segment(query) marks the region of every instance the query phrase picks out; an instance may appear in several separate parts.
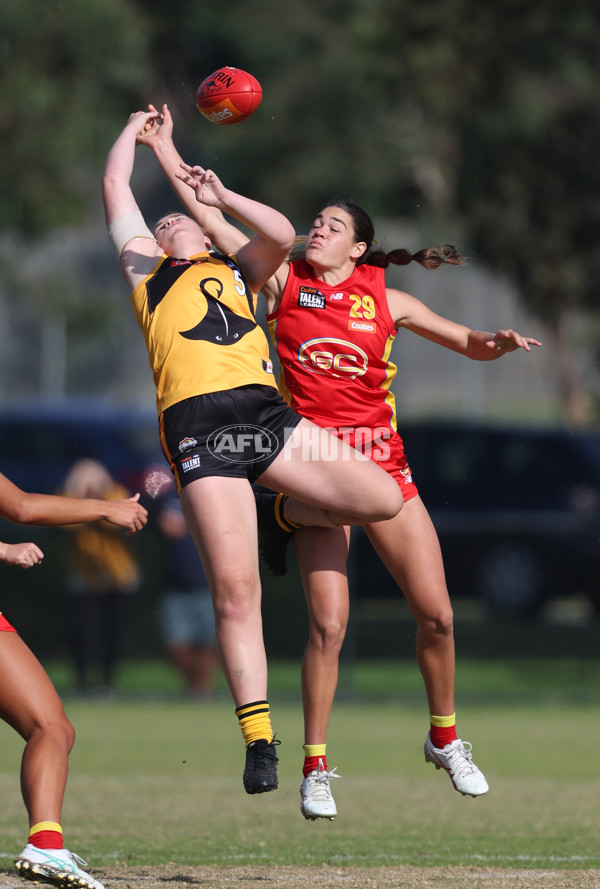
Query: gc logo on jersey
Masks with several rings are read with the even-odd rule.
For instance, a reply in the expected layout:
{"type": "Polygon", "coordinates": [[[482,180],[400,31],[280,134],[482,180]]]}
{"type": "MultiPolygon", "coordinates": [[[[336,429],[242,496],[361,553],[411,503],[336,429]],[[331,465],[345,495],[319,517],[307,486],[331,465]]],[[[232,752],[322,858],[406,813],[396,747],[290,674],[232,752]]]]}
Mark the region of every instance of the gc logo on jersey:
{"type": "Polygon", "coordinates": [[[315,338],[302,344],[298,352],[298,361],[309,372],[352,380],[365,374],[368,368],[368,355],[355,344],[338,338],[315,338]]]}

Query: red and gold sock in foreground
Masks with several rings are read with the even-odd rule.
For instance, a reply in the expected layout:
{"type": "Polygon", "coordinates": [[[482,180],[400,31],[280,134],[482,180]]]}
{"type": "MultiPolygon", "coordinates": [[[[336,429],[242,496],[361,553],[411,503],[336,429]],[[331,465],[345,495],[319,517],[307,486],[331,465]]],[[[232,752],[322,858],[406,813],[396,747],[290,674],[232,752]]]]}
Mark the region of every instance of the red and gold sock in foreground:
{"type": "Polygon", "coordinates": [[[433,746],[439,749],[443,749],[447,744],[451,744],[457,738],[455,713],[447,716],[437,716],[430,714],[430,736],[433,746]]]}
{"type": "Polygon", "coordinates": [[[313,771],[319,771],[319,760],[321,760],[324,771],[327,771],[326,748],[326,744],[311,745],[305,744],[304,749],[305,757],[303,767],[303,774],[305,778],[313,771]]]}
{"type": "Polygon", "coordinates": [[[31,826],[29,832],[28,843],[40,849],[63,849],[63,837],[61,825],[55,822],[43,821],[35,824],[31,826]]]}

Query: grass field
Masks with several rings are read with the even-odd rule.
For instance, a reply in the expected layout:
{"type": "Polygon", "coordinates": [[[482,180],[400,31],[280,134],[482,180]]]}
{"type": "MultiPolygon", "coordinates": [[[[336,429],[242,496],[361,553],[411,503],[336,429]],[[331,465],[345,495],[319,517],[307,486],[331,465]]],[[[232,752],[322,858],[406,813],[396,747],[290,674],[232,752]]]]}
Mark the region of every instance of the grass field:
{"type": "MultiPolygon", "coordinates": [[[[65,842],[100,868],[119,866],[265,866],[313,868],[454,867],[567,871],[600,868],[597,737],[599,720],[597,703],[598,669],[596,663],[558,662],[551,664],[469,664],[461,666],[457,683],[466,702],[458,708],[459,731],[473,743],[476,760],[490,781],[490,794],[480,799],[465,798],[455,792],[447,776],[424,762],[422,751],[427,715],[413,665],[383,664],[358,665],[353,672],[353,693],[336,704],[328,741],[328,760],[344,777],[333,786],[339,814],[335,822],[305,822],[299,812],[302,748],[302,722],[296,666],[280,665],[272,669],[273,724],[280,738],[280,790],[251,798],[242,789],[243,744],[227,694],[210,703],[188,702],[175,694],[141,695],[141,667],[132,666],[124,691],[113,700],[84,700],[66,697],[66,709],[78,732],[64,813],[65,842]]],[[[22,744],[14,732],[1,724],[2,762],[0,767],[2,859],[7,866],[24,841],[27,824],[17,781],[22,744]]],[[[152,684],[173,682],[173,676],[156,665],[152,684]]]]}

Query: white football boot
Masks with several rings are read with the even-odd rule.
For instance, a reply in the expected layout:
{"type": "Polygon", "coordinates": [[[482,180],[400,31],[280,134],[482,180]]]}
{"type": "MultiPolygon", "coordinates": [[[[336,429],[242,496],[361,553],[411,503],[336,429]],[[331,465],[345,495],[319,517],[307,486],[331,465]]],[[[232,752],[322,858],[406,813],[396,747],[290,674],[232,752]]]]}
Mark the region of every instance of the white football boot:
{"type": "Polygon", "coordinates": [[[337,808],[330,789],[330,780],[342,777],[336,773],[335,768],[329,772],[325,770],[322,759],[319,758],[318,769],[311,772],[304,779],[300,788],[301,800],[301,813],[308,820],[318,820],[323,819],[334,820],[337,814],[337,808]]]}
{"type": "Polygon", "coordinates": [[[474,797],[482,795],[488,792],[489,786],[483,774],[472,761],[472,744],[458,739],[447,745],[442,749],[433,747],[429,732],[424,746],[425,762],[431,762],[438,769],[442,768],[447,772],[456,790],[462,794],[474,797]]]}
{"type": "Polygon", "coordinates": [[[78,866],[87,867],[87,862],[75,854],[65,849],[40,849],[28,843],[13,864],[21,877],[37,883],[49,883],[61,889],[104,889],[103,885],[78,866]]]}

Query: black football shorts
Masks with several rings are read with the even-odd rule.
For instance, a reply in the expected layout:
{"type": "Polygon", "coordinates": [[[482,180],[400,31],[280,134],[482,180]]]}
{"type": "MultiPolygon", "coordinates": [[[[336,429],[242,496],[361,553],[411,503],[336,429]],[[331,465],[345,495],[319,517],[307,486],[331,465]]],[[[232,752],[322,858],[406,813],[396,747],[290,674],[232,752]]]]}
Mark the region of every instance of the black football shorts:
{"type": "Polygon", "coordinates": [[[188,398],[166,409],[160,417],[161,445],[173,472],[179,490],[195,479],[213,476],[246,478],[253,483],[277,457],[288,438],[302,418],[286,404],[275,388],[262,385],[251,385],[188,398]]]}

